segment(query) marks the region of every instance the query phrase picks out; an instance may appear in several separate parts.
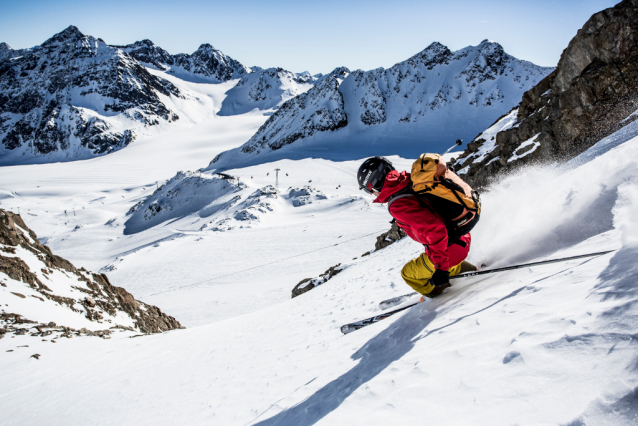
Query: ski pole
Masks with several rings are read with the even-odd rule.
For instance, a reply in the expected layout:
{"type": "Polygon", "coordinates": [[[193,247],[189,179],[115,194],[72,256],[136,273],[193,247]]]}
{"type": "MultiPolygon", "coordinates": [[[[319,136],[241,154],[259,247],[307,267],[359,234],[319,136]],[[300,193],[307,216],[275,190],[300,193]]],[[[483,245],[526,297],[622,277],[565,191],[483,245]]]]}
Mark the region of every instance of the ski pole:
{"type": "MultiPolygon", "coordinates": [[[[547,264],[567,261],[576,259],[599,256],[613,252],[614,250],[586,254],[562,258],[535,262],[492,269],[488,270],[470,272],[463,274],[453,276],[449,276],[449,280],[492,273],[522,268],[547,264]]],[[[411,293],[385,300],[379,303],[380,309],[386,309],[396,305],[418,294],[416,291],[411,293]]]]}
{"type": "Polygon", "coordinates": [[[456,279],[466,277],[486,274],[516,269],[533,266],[562,262],[577,259],[588,257],[593,257],[602,255],[610,253],[616,250],[613,250],[600,252],[580,255],[563,258],[541,261],[517,265],[487,270],[470,272],[454,276],[450,276],[449,279],[456,279]]]}
{"type": "Polygon", "coordinates": [[[442,154],[440,155],[442,156],[446,154],[456,147],[456,146],[460,146],[464,140],[458,139],[457,140],[453,146],[452,146],[448,149],[442,154]]]}

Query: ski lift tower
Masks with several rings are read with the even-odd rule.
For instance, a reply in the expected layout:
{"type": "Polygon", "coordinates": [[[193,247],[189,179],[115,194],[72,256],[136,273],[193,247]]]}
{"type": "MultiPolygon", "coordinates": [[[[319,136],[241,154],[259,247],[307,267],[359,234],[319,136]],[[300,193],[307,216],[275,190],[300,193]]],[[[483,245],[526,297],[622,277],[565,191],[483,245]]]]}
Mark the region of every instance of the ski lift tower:
{"type": "Polygon", "coordinates": [[[278,180],[278,173],[280,170],[278,167],[276,170],[275,168],[276,176],[276,187],[277,189],[279,185],[278,180]]]}

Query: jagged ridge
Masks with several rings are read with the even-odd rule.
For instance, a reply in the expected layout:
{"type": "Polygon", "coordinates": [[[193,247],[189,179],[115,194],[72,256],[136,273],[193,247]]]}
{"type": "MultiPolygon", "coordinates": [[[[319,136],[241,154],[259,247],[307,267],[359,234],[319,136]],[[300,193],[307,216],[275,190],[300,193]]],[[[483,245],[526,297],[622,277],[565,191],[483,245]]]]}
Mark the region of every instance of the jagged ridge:
{"type": "Polygon", "coordinates": [[[455,166],[465,178],[475,186],[483,186],[489,183],[490,179],[529,163],[569,159],[582,152],[599,140],[633,121],[637,116],[633,114],[638,108],[638,48],[635,41],[638,37],[638,0],[625,0],[611,8],[594,14],[572,40],[562,54],[556,70],[524,94],[522,101],[516,108],[485,131],[478,135],[457,160],[455,166]]]}
{"type": "Polygon", "coordinates": [[[141,62],[175,75],[185,80],[202,79],[212,83],[223,82],[236,78],[240,78],[251,71],[235,59],[231,58],[207,43],[203,44],[192,54],[181,54],[172,55],[149,40],[145,39],[126,46],[115,46],[141,62]]]}
{"type": "MultiPolygon", "coordinates": [[[[551,72],[552,68],[541,67],[508,55],[498,43],[486,40],[477,46],[470,46],[455,52],[436,42],[412,57],[387,69],[380,68],[370,71],[355,71],[339,68],[315,83],[315,87],[306,93],[286,102],[239,151],[244,154],[254,154],[268,150],[275,151],[300,139],[345,127],[349,128],[348,140],[360,133],[373,134],[371,128],[376,128],[374,135],[380,137],[387,135],[399,141],[404,134],[407,139],[420,139],[419,145],[435,144],[444,135],[472,136],[483,126],[512,107],[524,92],[551,72]],[[465,117],[461,122],[457,117],[465,117]]],[[[236,165],[231,161],[223,167],[236,165]]],[[[211,165],[223,157],[218,156],[211,165]]]]}

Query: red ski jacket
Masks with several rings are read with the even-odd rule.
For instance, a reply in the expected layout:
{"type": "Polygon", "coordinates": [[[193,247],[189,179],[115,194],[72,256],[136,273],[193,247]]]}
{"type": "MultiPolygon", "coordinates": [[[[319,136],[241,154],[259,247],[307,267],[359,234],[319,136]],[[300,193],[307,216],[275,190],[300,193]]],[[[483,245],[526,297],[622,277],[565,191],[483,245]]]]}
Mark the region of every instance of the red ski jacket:
{"type": "MultiPolygon", "coordinates": [[[[467,256],[470,247],[471,237],[469,233],[459,239],[466,244],[465,248],[455,243],[448,247],[448,233],[443,219],[435,212],[421,206],[415,197],[410,196],[397,199],[390,204],[390,214],[395,218],[398,225],[414,240],[424,245],[426,253],[437,269],[446,270],[462,262],[467,256]]],[[[410,174],[405,171],[400,173],[395,170],[387,174],[381,193],[373,203],[386,203],[391,196],[407,187],[410,183],[410,174]]]]}

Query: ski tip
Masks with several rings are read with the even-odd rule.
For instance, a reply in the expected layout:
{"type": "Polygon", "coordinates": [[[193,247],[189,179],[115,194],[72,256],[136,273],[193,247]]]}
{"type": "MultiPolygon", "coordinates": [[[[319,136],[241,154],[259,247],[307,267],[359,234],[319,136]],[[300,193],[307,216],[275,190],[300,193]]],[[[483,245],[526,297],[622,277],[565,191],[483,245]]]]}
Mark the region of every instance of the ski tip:
{"type": "Polygon", "coordinates": [[[409,299],[413,296],[417,295],[419,293],[413,292],[408,294],[400,296],[385,300],[379,303],[379,309],[384,310],[391,308],[395,306],[399,305],[409,299]]]}
{"type": "Polygon", "coordinates": [[[346,324],[348,325],[344,325],[341,327],[341,331],[343,334],[347,334],[357,330],[357,329],[361,327],[357,327],[351,324],[346,324]]]}

